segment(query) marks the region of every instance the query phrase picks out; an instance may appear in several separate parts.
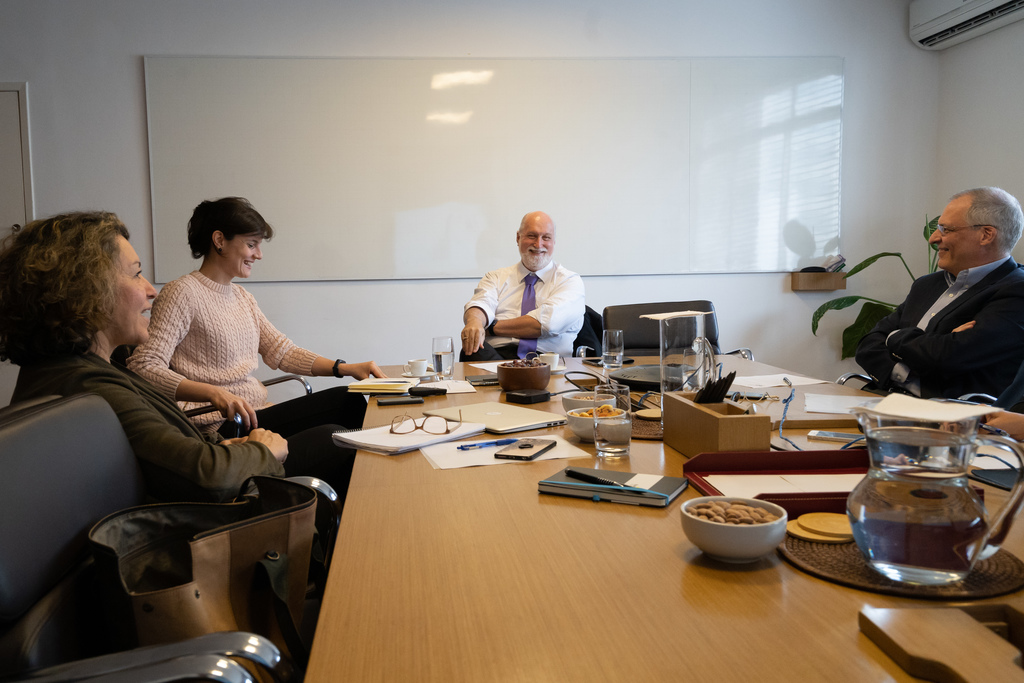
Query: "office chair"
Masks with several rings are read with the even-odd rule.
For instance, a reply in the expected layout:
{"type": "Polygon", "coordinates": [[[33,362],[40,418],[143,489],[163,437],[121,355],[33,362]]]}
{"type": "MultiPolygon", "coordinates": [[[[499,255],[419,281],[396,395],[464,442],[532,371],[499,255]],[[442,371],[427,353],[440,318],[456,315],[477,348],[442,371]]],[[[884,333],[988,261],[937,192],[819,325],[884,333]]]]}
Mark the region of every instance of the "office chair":
{"type": "MultiPolygon", "coordinates": [[[[264,386],[268,387],[288,381],[297,381],[303,385],[306,395],[312,394],[312,388],[308,381],[302,376],[293,374],[285,374],[262,381],[264,386]]],[[[115,348],[111,356],[111,362],[116,364],[123,368],[127,368],[127,361],[136,347],[128,345],[121,345],[115,348]]],[[[187,417],[191,418],[217,411],[216,407],[212,405],[208,405],[184,411],[187,417]]],[[[237,414],[234,417],[236,437],[241,435],[242,423],[241,415],[237,414]]]]}
{"type": "MultiPolygon", "coordinates": [[[[623,329],[624,354],[628,356],[660,356],[660,326],[658,321],[639,317],[645,315],[690,310],[705,312],[705,336],[716,354],[722,354],[718,340],[719,331],[715,309],[711,301],[705,300],[694,300],[690,301],[643,303],[605,307],[603,317],[604,329],[623,329]]],[[[728,355],[738,355],[749,360],[754,360],[753,353],[747,347],[724,352],[728,355]]]]}
{"type": "Polygon", "coordinates": [[[146,502],[143,479],[137,460],[118,419],[106,401],[96,395],[82,394],[64,398],[55,397],[23,402],[0,409],[0,494],[5,513],[0,528],[0,678],[44,667],[59,667],[38,674],[40,680],[79,680],[102,675],[134,681],[175,680],[165,666],[150,671],[148,667],[176,658],[190,677],[202,677],[208,661],[197,656],[207,654],[246,656],[248,651],[271,667],[281,667],[281,678],[290,676],[278,650],[266,639],[249,634],[223,633],[209,638],[112,654],[102,617],[104,610],[93,580],[94,565],[88,551],[87,536],[92,524],[110,513],[146,502]]]}
{"type": "Polygon", "coordinates": [[[586,305],[583,325],[573,344],[573,356],[601,356],[602,352],[603,318],[592,308],[586,305]]]}

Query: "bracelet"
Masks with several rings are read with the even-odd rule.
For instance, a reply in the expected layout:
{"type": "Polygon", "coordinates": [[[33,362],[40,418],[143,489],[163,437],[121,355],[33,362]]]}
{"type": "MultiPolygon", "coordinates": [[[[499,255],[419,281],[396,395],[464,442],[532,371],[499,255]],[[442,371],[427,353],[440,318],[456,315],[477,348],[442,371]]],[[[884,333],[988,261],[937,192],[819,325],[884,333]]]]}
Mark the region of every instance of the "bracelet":
{"type": "Polygon", "coordinates": [[[343,377],[339,370],[339,365],[346,363],[341,359],[337,359],[334,364],[332,370],[333,375],[337,378],[343,377]]]}

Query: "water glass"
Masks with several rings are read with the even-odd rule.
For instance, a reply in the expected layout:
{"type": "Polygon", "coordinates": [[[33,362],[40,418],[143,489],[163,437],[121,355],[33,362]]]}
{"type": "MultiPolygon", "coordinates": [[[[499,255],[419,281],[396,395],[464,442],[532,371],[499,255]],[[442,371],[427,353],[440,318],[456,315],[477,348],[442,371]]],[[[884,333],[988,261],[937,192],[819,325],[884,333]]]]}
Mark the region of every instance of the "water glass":
{"type": "Polygon", "coordinates": [[[623,457],[629,455],[632,426],[630,394],[628,386],[616,383],[610,384],[598,384],[594,389],[595,400],[594,405],[594,439],[598,457],[623,457]]]}
{"type": "Polygon", "coordinates": [[[603,333],[603,352],[602,359],[604,367],[611,370],[617,369],[621,367],[623,363],[623,330],[619,329],[606,329],[603,333]]]}
{"type": "Polygon", "coordinates": [[[442,380],[451,379],[453,374],[454,358],[453,341],[451,337],[434,337],[432,343],[432,354],[433,368],[435,373],[439,374],[442,380]]]}

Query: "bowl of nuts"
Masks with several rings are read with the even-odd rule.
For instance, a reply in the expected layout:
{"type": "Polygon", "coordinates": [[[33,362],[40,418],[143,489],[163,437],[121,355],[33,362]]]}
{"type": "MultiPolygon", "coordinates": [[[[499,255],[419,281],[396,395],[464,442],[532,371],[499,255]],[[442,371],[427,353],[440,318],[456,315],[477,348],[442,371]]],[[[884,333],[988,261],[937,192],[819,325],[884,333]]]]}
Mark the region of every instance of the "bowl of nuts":
{"type": "Polygon", "coordinates": [[[506,392],[527,389],[546,389],[550,379],[551,366],[536,359],[523,359],[500,363],[497,367],[497,377],[500,388],[506,392]]]}
{"type": "MultiPolygon", "coordinates": [[[[567,423],[572,431],[579,437],[581,441],[590,443],[594,441],[594,429],[595,425],[594,414],[594,408],[591,400],[587,407],[566,411],[567,423]]],[[[598,417],[610,417],[625,412],[621,409],[615,408],[609,404],[598,408],[598,417]]]]}
{"type": "Polygon", "coordinates": [[[787,512],[781,507],[769,502],[753,499],[713,496],[697,498],[684,502],[681,508],[681,519],[683,530],[688,539],[710,557],[723,562],[734,563],[752,562],[774,551],[786,537],[787,512]]]}
{"type": "MultiPolygon", "coordinates": [[[[562,402],[563,408],[567,414],[571,411],[578,409],[584,409],[591,408],[594,403],[594,391],[574,391],[562,395],[562,402]]],[[[601,400],[613,401],[614,397],[609,394],[600,394],[601,400]]]]}

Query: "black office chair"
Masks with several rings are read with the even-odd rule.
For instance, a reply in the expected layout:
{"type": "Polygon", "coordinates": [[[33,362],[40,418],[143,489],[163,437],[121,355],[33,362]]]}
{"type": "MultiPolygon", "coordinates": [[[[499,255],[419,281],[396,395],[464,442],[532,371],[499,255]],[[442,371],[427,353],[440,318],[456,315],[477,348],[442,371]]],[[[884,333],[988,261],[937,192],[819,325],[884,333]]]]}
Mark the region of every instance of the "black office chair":
{"type": "MultiPolygon", "coordinates": [[[[262,381],[263,386],[268,387],[290,381],[297,381],[303,385],[306,395],[312,394],[312,387],[304,377],[294,374],[285,374],[262,381]]],[[[126,369],[127,363],[136,346],[126,345],[120,345],[115,348],[110,361],[126,369]]],[[[217,411],[216,407],[212,405],[207,405],[184,411],[187,417],[191,418],[217,411]]],[[[236,437],[241,435],[242,423],[242,416],[236,413],[234,417],[236,437]]]]}
{"type": "Polygon", "coordinates": [[[589,306],[586,305],[583,325],[573,344],[573,356],[601,356],[602,350],[603,321],[602,316],[589,306]]]}
{"type": "MultiPolygon", "coordinates": [[[[27,401],[0,409],[0,498],[5,512],[0,527],[0,678],[44,667],[60,666],[39,680],[74,680],[121,671],[123,681],[178,680],[162,663],[180,658],[188,677],[202,678],[209,660],[198,656],[212,654],[245,656],[250,649],[270,666],[283,666],[281,678],[290,676],[278,650],[262,637],[228,632],[212,638],[113,654],[93,577],[94,565],[88,552],[87,536],[92,524],[110,513],[146,502],[142,475],[136,457],[113,410],[102,398],[87,393],[74,396],[27,401]]],[[[226,669],[218,677],[230,678],[231,672],[226,669]]]]}
{"type": "MultiPolygon", "coordinates": [[[[711,301],[705,300],[694,300],[675,302],[658,302],[611,306],[604,308],[603,323],[605,329],[623,329],[624,352],[625,356],[660,356],[660,326],[658,321],[640,317],[646,315],[688,310],[705,312],[705,336],[717,355],[722,353],[719,344],[719,331],[715,309],[711,301]]],[[[749,360],[754,360],[753,354],[749,348],[739,348],[725,353],[729,355],[738,355],[749,360]]]]}

